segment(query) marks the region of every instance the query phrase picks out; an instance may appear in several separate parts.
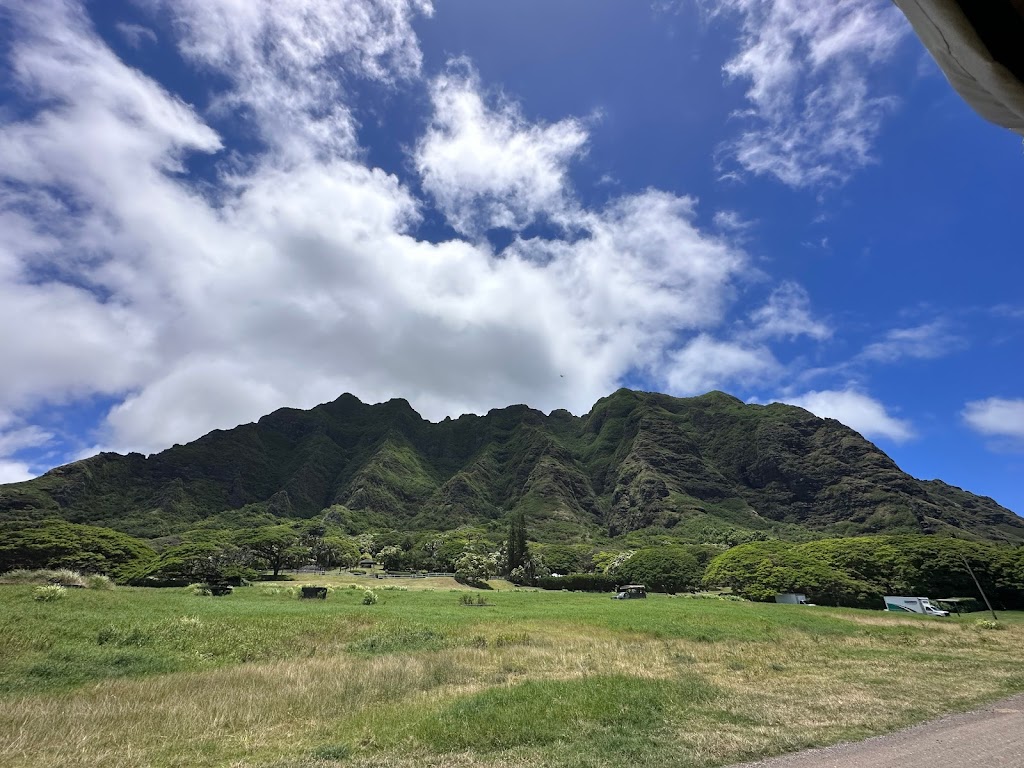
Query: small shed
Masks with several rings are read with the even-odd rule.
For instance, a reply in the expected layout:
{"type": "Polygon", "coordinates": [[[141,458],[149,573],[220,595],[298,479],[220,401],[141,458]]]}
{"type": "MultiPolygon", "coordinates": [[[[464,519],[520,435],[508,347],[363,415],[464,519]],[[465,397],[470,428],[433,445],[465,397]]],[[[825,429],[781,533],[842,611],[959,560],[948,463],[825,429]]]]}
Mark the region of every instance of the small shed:
{"type": "Polygon", "coordinates": [[[950,612],[954,612],[958,615],[965,613],[975,612],[983,610],[983,607],[978,600],[972,597],[951,597],[933,600],[939,607],[950,612]]]}
{"type": "Polygon", "coordinates": [[[359,565],[362,568],[372,568],[376,565],[376,561],[372,557],[368,555],[364,555],[360,558],[359,565]]]}
{"type": "Polygon", "coordinates": [[[781,604],[787,604],[804,605],[808,604],[805,595],[800,593],[777,593],[775,596],[775,602],[781,604]]]}

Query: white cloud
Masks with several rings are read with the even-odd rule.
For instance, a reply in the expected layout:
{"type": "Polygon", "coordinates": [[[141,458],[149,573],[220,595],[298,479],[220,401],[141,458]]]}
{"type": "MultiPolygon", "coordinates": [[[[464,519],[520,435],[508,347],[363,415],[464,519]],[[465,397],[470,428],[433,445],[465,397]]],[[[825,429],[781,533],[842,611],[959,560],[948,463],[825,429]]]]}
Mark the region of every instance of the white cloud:
{"type": "Polygon", "coordinates": [[[45,445],[53,438],[53,434],[36,426],[27,426],[15,427],[17,420],[11,412],[0,411],[0,483],[20,482],[36,476],[26,461],[19,460],[14,456],[21,450],[45,445]]]}
{"type": "Polygon", "coordinates": [[[115,24],[115,28],[118,32],[131,47],[136,48],[140,48],[145,41],[152,43],[156,43],[157,39],[155,32],[151,29],[145,26],[131,23],[120,22],[115,24]]]}
{"type": "Polygon", "coordinates": [[[53,437],[52,433],[46,431],[36,426],[29,426],[5,432],[0,432],[0,457],[8,457],[25,448],[42,446],[49,442],[53,437]]]}
{"type": "MultiPolygon", "coordinates": [[[[38,112],[21,121],[9,116],[0,133],[0,207],[11,228],[0,239],[0,322],[19,333],[0,335],[0,355],[20,376],[0,379],[0,407],[22,411],[99,392],[117,399],[98,441],[108,449],[152,451],[261,416],[279,406],[308,407],[350,390],[368,402],[403,396],[429,418],[518,403],[583,411],[634,369],[658,373],[675,339],[721,325],[748,263],[741,251],[695,227],[694,200],[654,190],[618,198],[601,210],[584,210],[573,199],[559,170],[586,137],[564,124],[563,154],[538,154],[536,173],[552,162],[549,190],[512,216],[561,215],[573,238],[518,240],[498,256],[486,245],[457,240],[434,244],[411,236],[422,203],[395,177],[365,166],[343,132],[325,144],[311,104],[332,90],[321,70],[335,54],[381,82],[405,76],[419,67],[415,40],[380,41],[373,34],[331,29],[322,41],[311,31],[328,17],[318,3],[297,27],[282,16],[292,5],[275,3],[257,23],[246,4],[216,29],[225,4],[176,5],[186,57],[232,77],[223,105],[246,105],[270,148],[245,163],[207,199],[181,171],[187,152],[220,152],[223,142],[199,113],[111,54],[74,5],[34,3],[11,50],[19,84],[39,96],[38,112]],[[287,136],[278,132],[294,122],[305,127],[287,136]],[[313,54],[282,50],[311,45],[313,54]]],[[[508,103],[472,113],[453,136],[511,126],[506,137],[533,152],[556,126],[531,126],[508,103]]],[[[474,195],[496,199],[520,182],[512,172],[490,188],[458,175],[474,195]]],[[[361,21],[408,19],[409,5],[389,1],[361,21]]],[[[711,363],[715,380],[751,370],[719,353],[711,363]]],[[[456,90],[469,103],[485,103],[464,81],[456,90]]],[[[337,13],[351,13],[370,4],[353,2],[337,13]]],[[[755,361],[769,362],[770,353],[753,348],[755,361]]]]}
{"type": "Polygon", "coordinates": [[[886,114],[894,107],[894,98],[873,94],[870,75],[892,54],[908,29],[898,10],[882,0],[838,0],[826,3],[805,0],[728,0],[719,4],[702,3],[710,14],[733,13],[741,19],[739,50],[723,67],[728,77],[748,83],[746,95],[750,108],[740,116],[749,119],[750,125],[735,142],[728,145],[728,152],[748,173],[772,175],[794,187],[840,182],[855,170],[871,162],[871,148],[886,114]]]}
{"type": "Polygon", "coordinates": [[[753,226],[753,222],[746,219],[736,211],[730,210],[722,210],[715,213],[713,217],[713,224],[720,230],[731,233],[734,235],[739,235],[747,231],[753,226]]]}
{"type": "Polygon", "coordinates": [[[499,227],[521,230],[540,215],[560,212],[567,204],[567,163],[581,153],[587,140],[587,133],[579,121],[570,118],[551,125],[540,125],[526,121],[517,105],[506,100],[492,110],[484,102],[478,77],[465,61],[449,62],[448,71],[434,80],[431,90],[434,112],[431,126],[416,147],[415,162],[425,188],[456,230],[464,234],[477,235],[488,229],[499,227]]]}
{"type": "Polygon", "coordinates": [[[805,289],[793,282],[785,282],[772,292],[767,304],[751,313],[750,319],[753,326],[748,333],[749,338],[758,339],[785,338],[792,339],[805,336],[821,341],[831,337],[832,329],[825,323],[813,318],[810,308],[810,301],[805,289]]]}
{"type": "Polygon", "coordinates": [[[967,402],[961,414],[970,428],[986,436],[1011,438],[1024,441],[1024,399],[1008,399],[993,397],[982,400],[967,402]]]}
{"type": "Polygon", "coordinates": [[[858,356],[862,360],[891,363],[905,358],[928,359],[939,358],[963,348],[963,339],[951,332],[946,322],[940,319],[932,322],[910,328],[894,329],[886,333],[883,340],[869,345],[858,356]]]}
{"type": "Polygon", "coordinates": [[[783,398],[782,402],[801,407],[822,418],[834,418],[869,438],[884,437],[897,442],[903,442],[914,437],[915,433],[909,421],[892,416],[881,402],[867,395],[852,389],[834,390],[811,391],[798,396],[783,398]]]}
{"type": "Polygon", "coordinates": [[[220,96],[219,107],[251,118],[252,125],[277,154],[279,160],[295,161],[318,157],[351,156],[358,151],[355,121],[344,99],[343,81],[359,77],[387,83],[419,74],[422,56],[410,23],[417,14],[430,15],[433,8],[428,0],[206,0],[164,0],[163,5],[173,19],[181,53],[186,59],[230,79],[233,88],[220,96]]]}
{"type": "Polygon", "coordinates": [[[669,354],[665,374],[669,393],[677,395],[689,395],[700,394],[735,383],[740,383],[745,387],[762,386],[779,374],[780,366],[770,351],[762,346],[749,346],[733,342],[720,341],[702,333],[680,349],[669,354]]]}
{"type": "Polygon", "coordinates": [[[23,462],[0,459],[0,484],[22,482],[36,477],[38,473],[32,472],[27,464],[23,462]]]}

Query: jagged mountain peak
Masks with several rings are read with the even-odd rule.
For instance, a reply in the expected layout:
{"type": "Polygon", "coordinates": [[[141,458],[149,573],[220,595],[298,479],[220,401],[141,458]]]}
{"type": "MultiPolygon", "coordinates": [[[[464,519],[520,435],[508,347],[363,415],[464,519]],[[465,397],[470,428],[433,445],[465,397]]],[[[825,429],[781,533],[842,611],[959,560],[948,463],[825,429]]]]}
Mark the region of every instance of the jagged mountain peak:
{"type": "Polygon", "coordinates": [[[1024,521],[995,502],[938,481],[921,481],[903,473],[886,454],[851,428],[785,404],[752,405],[719,391],[688,398],[621,389],[601,399],[582,417],[559,409],[547,415],[522,403],[432,424],[399,397],[373,406],[348,393],[308,411],[282,408],[253,423],[215,432],[149,457],[106,453],[54,469],[35,480],[0,487],[0,519],[53,517],[100,524],[142,535],[158,535],[227,510],[253,507],[273,514],[309,517],[339,503],[381,524],[399,528],[445,528],[470,523],[486,524],[513,510],[528,513],[537,532],[566,539],[603,531],[612,535],[647,528],[698,538],[728,530],[811,531],[845,534],[880,532],[954,533],[970,537],[1024,542],[1024,521]]]}

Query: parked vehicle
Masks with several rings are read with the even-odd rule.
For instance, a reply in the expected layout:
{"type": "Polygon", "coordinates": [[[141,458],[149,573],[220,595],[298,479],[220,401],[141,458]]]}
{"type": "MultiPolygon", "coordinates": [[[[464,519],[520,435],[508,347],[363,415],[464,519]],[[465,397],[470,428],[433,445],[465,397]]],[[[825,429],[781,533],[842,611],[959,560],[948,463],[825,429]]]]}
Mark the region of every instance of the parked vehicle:
{"type": "Polygon", "coordinates": [[[644,599],[648,596],[644,585],[625,585],[618,588],[617,594],[613,595],[611,599],[644,599]]]}
{"type": "Polygon", "coordinates": [[[947,617],[950,615],[948,611],[940,609],[933,605],[927,597],[884,596],[886,611],[905,612],[909,612],[926,615],[934,616],[947,617]]]}

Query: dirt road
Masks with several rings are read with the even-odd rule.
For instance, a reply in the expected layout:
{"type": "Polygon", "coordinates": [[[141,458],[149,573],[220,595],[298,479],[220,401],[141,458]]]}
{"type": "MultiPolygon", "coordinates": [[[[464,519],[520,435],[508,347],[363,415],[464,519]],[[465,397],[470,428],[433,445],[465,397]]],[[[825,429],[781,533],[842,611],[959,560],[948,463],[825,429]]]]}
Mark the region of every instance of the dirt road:
{"type": "Polygon", "coordinates": [[[902,731],[860,742],[843,744],[745,764],[733,768],[1024,768],[1024,695],[1018,695],[972,712],[949,716],[902,731]]]}

